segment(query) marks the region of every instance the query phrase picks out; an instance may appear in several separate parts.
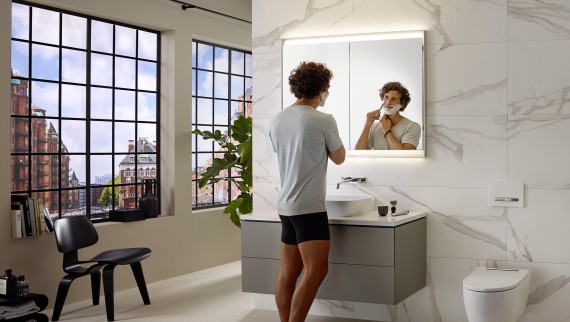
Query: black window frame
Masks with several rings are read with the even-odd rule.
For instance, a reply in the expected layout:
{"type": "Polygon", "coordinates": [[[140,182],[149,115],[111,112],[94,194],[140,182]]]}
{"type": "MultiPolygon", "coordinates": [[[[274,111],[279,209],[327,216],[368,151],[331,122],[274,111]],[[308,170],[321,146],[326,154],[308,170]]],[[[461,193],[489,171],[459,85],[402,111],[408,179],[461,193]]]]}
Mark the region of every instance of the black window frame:
{"type": "MultiPolygon", "coordinates": [[[[193,75],[192,89],[193,93],[192,98],[192,131],[198,127],[203,129],[207,126],[209,131],[221,128],[227,128],[228,135],[231,137],[231,127],[235,115],[232,114],[232,103],[243,104],[244,114],[247,104],[252,105],[252,93],[247,93],[248,88],[247,83],[249,78],[252,89],[253,85],[253,77],[252,68],[250,69],[251,74],[247,75],[248,68],[247,67],[248,61],[247,56],[249,55],[251,65],[253,58],[252,53],[253,52],[197,39],[193,39],[192,46],[196,64],[192,63],[192,77],[193,75]],[[212,81],[212,95],[208,96],[198,95],[198,88],[199,84],[198,77],[200,71],[209,72],[213,75],[218,74],[227,75],[228,79],[227,92],[227,99],[216,97],[215,84],[215,80],[213,76],[212,81]],[[198,47],[202,45],[207,46],[211,46],[214,53],[216,48],[228,50],[228,68],[227,72],[216,70],[215,61],[215,53],[213,56],[211,69],[199,67],[198,47]],[[199,123],[198,99],[208,99],[212,101],[212,124],[199,123]],[[228,112],[227,123],[221,124],[215,122],[215,102],[227,100],[228,112]],[[243,100],[232,98],[232,76],[243,77],[243,100]],[[244,54],[243,65],[243,73],[232,73],[232,51],[244,54]]],[[[226,190],[228,202],[217,202],[214,192],[210,203],[198,206],[198,196],[200,189],[198,186],[199,177],[196,169],[192,166],[192,210],[197,210],[224,207],[238,196],[232,194],[231,184],[228,180],[228,186],[226,190]]],[[[211,151],[199,151],[196,142],[198,138],[198,134],[192,134],[192,143],[191,156],[193,165],[198,169],[198,156],[203,155],[208,155],[212,158],[221,151],[214,151],[214,144],[211,151]]],[[[213,184],[208,184],[209,187],[214,191],[213,184]]],[[[233,168],[229,173],[230,177],[234,171],[233,168]]]]}
{"type": "MultiPolygon", "coordinates": [[[[64,192],[74,190],[84,190],[85,208],[84,214],[94,222],[108,221],[108,212],[93,212],[92,189],[109,187],[112,191],[126,187],[133,187],[138,196],[142,196],[143,183],[139,180],[137,171],[134,171],[134,181],[129,184],[115,183],[115,178],[120,174],[118,157],[126,158],[134,155],[134,166],[136,170],[140,165],[139,155],[149,155],[147,151],[138,151],[139,125],[146,124],[153,126],[156,134],[155,149],[156,178],[158,185],[156,192],[160,200],[160,134],[160,101],[161,75],[160,71],[161,55],[161,35],[160,31],[58,8],[20,0],[12,0],[13,3],[29,6],[28,39],[11,37],[11,46],[15,42],[28,44],[28,76],[11,75],[12,82],[26,81],[28,86],[26,115],[11,113],[11,126],[13,131],[14,119],[27,119],[27,151],[11,150],[11,158],[18,157],[27,158],[26,189],[11,190],[12,194],[24,194],[28,196],[44,192],[57,193],[57,214],[60,219],[70,209],[63,209],[64,192]],[[58,122],[57,131],[62,131],[62,121],[85,121],[85,152],[68,152],[63,141],[58,139],[58,147],[56,152],[39,152],[32,147],[32,123],[34,119],[38,121],[58,122]],[[135,61],[135,81],[134,88],[119,87],[115,83],[115,68],[111,72],[112,82],[110,86],[91,83],[91,58],[92,54],[110,56],[115,66],[115,58],[127,58],[135,61]],[[59,51],[58,81],[32,77],[32,45],[51,46],[59,51]],[[59,44],[53,44],[32,39],[33,7],[59,13],[59,44]],[[58,85],[58,116],[38,116],[32,114],[33,91],[32,83],[36,81],[58,85]],[[57,158],[57,188],[42,189],[32,182],[33,157],[39,155],[57,158]],[[85,87],[85,101],[86,113],[84,117],[62,117],[62,85],[77,85],[85,87]],[[62,18],[64,14],[86,19],[86,43],[84,49],[62,45],[62,18]],[[64,49],[85,52],[85,82],[81,83],[62,80],[62,53],[64,49]],[[85,186],[66,187],[62,186],[62,157],[71,157],[75,155],[85,157],[85,186]],[[91,126],[93,121],[105,121],[112,125],[111,152],[91,152],[91,126]],[[91,88],[111,89],[112,95],[112,117],[100,119],[91,117],[91,88]],[[112,53],[91,50],[92,38],[91,27],[93,21],[113,24],[112,53]],[[110,185],[97,185],[91,174],[91,157],[99,155],[111,157],[111,178],[110,185]],[[116,54],[116,26],[134,29],[136,33],[135,52],[134,56],[116,54]],[[117,152],[115,146],[115,126],[119,123],[134,124],[134,151],[117,152]],[[115,118],[115,90],[134,92],[134,119],[115,118]],[[138,31],[156,34],[156,60],[139,57],[138,31]],[[156,63],[156,90],[139,88],[139,62],[156,63]],[[139,93],[149,93],[155,95],[156,111],[154,121],[139,120],[139,93]]],[[[112,193],[112,204],[109,210],[122,208],[115,199],[115,193],[112,193]]],[[[135,207],[139,202],[135,197],[135,207]]],[[[61,133],[57,134],[61,139],[61,133]]]]}

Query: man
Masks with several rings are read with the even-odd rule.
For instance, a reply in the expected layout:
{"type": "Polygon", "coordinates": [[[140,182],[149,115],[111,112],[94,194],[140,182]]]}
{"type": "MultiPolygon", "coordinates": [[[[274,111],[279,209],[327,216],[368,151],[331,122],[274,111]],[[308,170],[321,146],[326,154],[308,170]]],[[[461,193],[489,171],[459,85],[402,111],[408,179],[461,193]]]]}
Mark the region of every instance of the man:
{"type": "Polygon", "coordinates": [[[366,120],[363,130],[355,146],[356,150],[415,150],[418,146],[421,134],[421,126],[417,123],[401,115],[400,112],[404,111],[410,102],[411,98],[408,89],[399,82],[387,82],[380,90],[380,99],[384,101],[380,108],[367,113],[366,120]],[[381,114],[383,108],[384,115],[381,114]],[[380,122],[375,123],[378,119],[380,122]]]}
{"type": "Polygon", "coordinates": [[[278,205],[278,212],[282,223],[280,272],[276,284],[276,300],[281,322],[300,322],[304,321],[320,285],[328,272],[328,256],[330,245],[329,227],[325,204],[326,188],[326,173],[329,158],[337,165],[345,161],[345,150],[339,135],[335,119],[330,115],[317,111],[318,106],[324,106],[333,73],[322,64],[313,62],[302,62],[289,76],[290,89],[297,99],[295,103],[281,111],[271,119],[269,135],[278,159],[281,183],[278,205]],[[295,283],[303,270],[303,275],[298,284],[295,283]]]}

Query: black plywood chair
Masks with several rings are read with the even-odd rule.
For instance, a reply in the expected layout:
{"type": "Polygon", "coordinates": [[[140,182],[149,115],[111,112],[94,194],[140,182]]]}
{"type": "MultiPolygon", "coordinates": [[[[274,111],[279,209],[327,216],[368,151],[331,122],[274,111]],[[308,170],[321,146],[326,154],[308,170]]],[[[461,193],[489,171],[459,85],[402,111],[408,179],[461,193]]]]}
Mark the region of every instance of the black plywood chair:
{"type": "Polygon", "coordinates": [[[134,248],[116,249],[105,251],[88,260],[78,260],[78,250],[95,244],[98,240],[98,234],[90,219],[85,216],[70,216],[54,221],[54,228],[57,245],[59,252],[63,253],[63,270],[67,275],[63,277],[59,284],[57,295],[52,317],[52,321],[58,321],[69,289],[72,282],[79,277],[90,275],[93,301],[93,305],[99,305],[101,273],[103,269],[103,283],[107,317],[108,321],[114,321],[114,301],[113,278],[114,268],[118,265],[130,265],[143,300],[144,304],[149,305],[150,301],[143,273],[142,267],[140,262],[150,256],[151,252],[150,248],[134,248]]]}

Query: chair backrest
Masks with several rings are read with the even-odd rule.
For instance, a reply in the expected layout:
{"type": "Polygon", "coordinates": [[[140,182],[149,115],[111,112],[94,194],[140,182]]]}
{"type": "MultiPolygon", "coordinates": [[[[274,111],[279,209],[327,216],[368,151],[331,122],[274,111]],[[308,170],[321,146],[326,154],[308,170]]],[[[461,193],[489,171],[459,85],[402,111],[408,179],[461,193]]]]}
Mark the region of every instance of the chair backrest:
{"type": "Polygon", "coordinates": [[[60,253],[64,253],[76,251],[79,249],[94,245],[98,240],[98,235],[96,230],[90,219],[82,215],[80,216],[72,216],[59,219],[54,222],[54,228],[57,246],[60,253]]]}

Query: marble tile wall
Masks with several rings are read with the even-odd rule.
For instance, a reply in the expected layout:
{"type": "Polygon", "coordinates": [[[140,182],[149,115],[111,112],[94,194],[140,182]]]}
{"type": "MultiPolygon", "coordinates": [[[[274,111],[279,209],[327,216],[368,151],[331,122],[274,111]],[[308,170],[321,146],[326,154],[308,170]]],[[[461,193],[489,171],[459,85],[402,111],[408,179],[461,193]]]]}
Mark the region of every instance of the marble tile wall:
{"type": "Polygon", "coordinates": [[[393,322],[467,321],[462,300],[462,281],[476,266],[518,267],[532,270],[531,294],[522,322],[566,321],[570,320],[570,219],[570,144],[570,40],[570,2],[565,0],[341,0],[253,0],[254,104],[254,212],[274,209],[279,188],[277,164],[267,136],[269,118],[281,109],[281,38],[405,30],[426,30],[426,159],[348,159],[341,167],[330,163],[327,181],[330,193],[370,194],[382,201],[397,199],[404,208],[428,212],[428,286],[396,306],[318,300],[312,308],[312,313],[393,322]],[[525,208],[500,208],[486,206],[487,186],[493,181],[525,181],[525,208]],[[335,184],[341,176],[361,176],[369,178],[365,185],[355,186],[346,185],[337,190],[335,184]]]}

